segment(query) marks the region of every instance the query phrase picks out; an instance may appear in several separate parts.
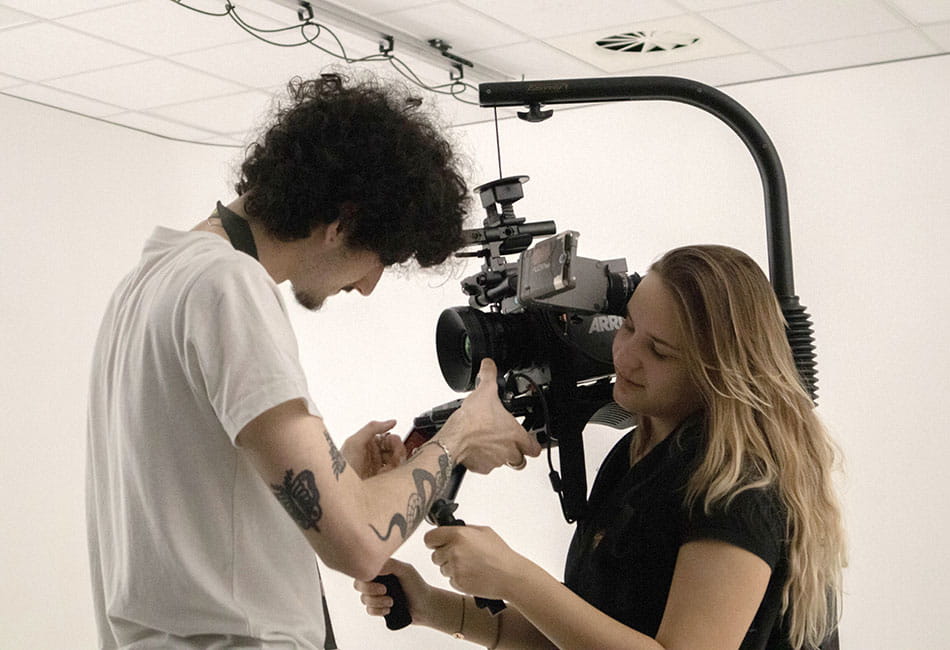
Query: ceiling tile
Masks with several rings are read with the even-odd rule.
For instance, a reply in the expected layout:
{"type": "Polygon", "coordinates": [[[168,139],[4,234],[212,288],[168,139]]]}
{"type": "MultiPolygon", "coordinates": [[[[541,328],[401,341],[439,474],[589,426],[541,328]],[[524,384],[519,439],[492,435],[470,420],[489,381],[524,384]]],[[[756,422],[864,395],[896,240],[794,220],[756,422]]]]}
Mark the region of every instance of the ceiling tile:
{"type": "Polygon", "coordinates": [[[708,12],[703,16],[757,49],[769,49],[899,29],[906,26],[901,20],[875,0],[776,0],[724,10],[708,12]]]}
{"type": "MultiPolygon", "coordinates": [[[[297,12],[297,0],[233,0],[232,4],[238,6],[238,16],[250,22],[253,16],[246,12],[251,11],[260,16],[264,16],[284,26],[300,24],[297,12]]],[[[221,0],[217,0],[219,5],[223,4],[221,0]]]]}
{"type": "Polygon", "coordinates": [[[639,75],[657,75],[681,77],[694,80],[713,86],[719,86],[752,80],[766,79],[787,75],[788,71],[781,66],[755,53],[745,53],[736,55],[688,61],[634,71],[639,75]]]}
{"type": "Polygon", "coordinates": [[[4,4],[28,13],[46,18],[55,18],[103,7],[121,4],[130,0],[3,0],[4,4]]]}
{"type": "Polygon", "coordinates": [[[684,15],[675,17],[619,27],[606,28],[593,32],[552,39],[547,42],[608,72],[614,73],[677,63],[696,59],[744,53],[748,48],[712,25],[692,15],[684,15]],[[683,34],[698,37],[699,41],[685,47],[664,51],[634,52],[618,52],[599,47],[595,41],[608,36],[636,31],[683,34]]]}
{"type": "Polygon", "coordinates": [[[335,61],[332,57],[308,45],[297,47],[278,47],[252,39],[242,43],[223,46],[171,57],[171,59],[185,65],[254,87],[267,87],[284,85],[294,76],[308,77],[319,74],[321,70],[335,61]]]}
{"type": "MultiPolygon", "coordinates": [[[[493,119],[493,110],[475,105],[461,102],[451,97],[441,96],[434,100],[440,121],[455,126],[486,121],[493,119]]],[[[477,103],[477,94],[474,99],[477,103]]]]}
{"type": "Polygon", "coordinates": [[[23,24],[36,21],[35,17],[4,6],[0,5],[0,29],[14,25],[23,24]]]}
{"type": "Polygon", "coordinates": [[[495,16],[526,34],[541,38],[546,38],[593,30],[624,23],[633,23],[684,13],[675,4],[666,0],[639,0],[635,3],[628,0],[602,0],[598,2],[579,2],[575,0],[459,0],[464,4],[480,11],[487,16],[495,16]]]}
{"type": "MultiPolygon", "coordinates": [[[[327,33],[322,38],[318,38],[315,43],[335,54],[341,54],[340,43],[344,47],[347,58],[354,59],[370,56],[378,56],[380,51],[380,41],[376,37],[370,38],[358,35],[336,26],[321,26],[322,30],[327,33]]],[[[308,38],[314,38],[314,34],[309,31],[308,38]]]]}
{"type": "Polygon", "coordinates": [[[950,51],[950,23],[942,23],[944,24],[935,25],[922,28],[922,31],[930,38],[946,51],[950,51]]]}
{"type": "Polygon", "coordinates": [[[35,84],[27,84],[6,90],[8,93],[14,95],[56,107],[62,108],[89,116],[100,117],[111,115],[121,112],[122,108],[89,99],[46,86],[35,84]]]}
{"type": "Polygon", "coordinates": [[[239,137],[224,135],[219,135],[200,141],[210,145],[218,145],[233,148],[243,148],[247,143],[239,137]]]}
{"type": "Polygon", "coordinates": [[[528,42],[471,53],[473,58],[508,75],[513,79],[536,79],[586,77],[603,75],[604,71],[560,50],[542,43],[528,42]]]}
{"type": "Polygon", "coordinates": [[[62,78],[48,83],[53,86],[89,97],[137,110],[178,103],[237,92],[245,89],[229,82],[200,73],[166,61],[152,60],[144,62],[62,78]]]}
{"type": "Polygon", "coordinates": [[[143,59],[146,55],[48,23],[35,23],[0,31],[0,68],[3,72],[35,81],[43,80],[96,69],[119,65],[143,59]]]}
{"type": "Polygon", "coordinates": [[[437,37],[452,46],[452,52],[460,52],[470,50],[479,50],[526,41],[525,35],[506,26],[501,23],[478,12],[450,2],[441,2],[433,5],[383,14],[379,16],[379,20],[424,41],[437,37]]]}
{"type": "Polygon", "coordinates": [[[192,140],[205,140],[218,134],[179,124],[151,115],[134,112],[130,112],[110,117],[108,121],[175,139],[192,140]]]}
{"type": "Polygon", "coordinates": [[[926,24],[946,21],[950,21],[950,3],[946,0],[889,0],[890,3],[916,24],[926,24]]]}
{"type": "Polygon", "coordinates": [[[417,6],[428,5],[432,5],[432,0],[349,0],[345,3],[348,8],[360,13],[371,16],[386,12],[405,9],[417,6]]]}
{"type": "Polygon", "coordinates": [[[758,3],[770,0],[678,0],[679,4],[693,11],[705,11],[758,3]]]}
{"type": "Polygon", "coordinates": [[[23,80],[12,77],[6,75],[0,74],[0,88],[7,88],[25,84],[23,80]]]}
{"type": "Polygon", "coordinates": [[[914,29],[906,29],[897,31],[786,48],[765,51],[764,54],[774,59],[796,73],[800,73],[833,69],[879,62],[883,60],[897,60],[936,53],[936,47],[914,29]],[[881,54],[886,52],[886,58],[881,54]]]}
{"type": "Polygon", "coordinates": [[[158,55],[165,55],[206,48],[227,43],[245,40],[251,37],[229,18],[202,15],[167,1],[146,0],[85,13],[61,19],[61,24],[117,43],[158,55]]]}
{"type": "Polygon", "coordinates": [[[245,132],[259,125],[268,114],[272,96],[261,92],[254,91],[153,109],[150,113],[194,126],[217,133],[232,133],[245,132]]]}
{"type": "MultiPolygon", "coordinates": [[[[313,42],[336,55],[329,54],[305,42],[300,34],[283,36],[284,42],[303,42],[301,46],[283,47],[266,43],[250,36],[242,42],[169,57],[182,64],[254,87],[268,87],[284,85],[293,76],[315,76],[329,66],[343,63],[339,57],[344,53],[352,59],[378,53],[378,45],[363,38],[338,29],[333,29],[344,49],[326,31],[313,42]]],[[[308,38],[314,38],[314,33],[308,33],[308,38]]]]}

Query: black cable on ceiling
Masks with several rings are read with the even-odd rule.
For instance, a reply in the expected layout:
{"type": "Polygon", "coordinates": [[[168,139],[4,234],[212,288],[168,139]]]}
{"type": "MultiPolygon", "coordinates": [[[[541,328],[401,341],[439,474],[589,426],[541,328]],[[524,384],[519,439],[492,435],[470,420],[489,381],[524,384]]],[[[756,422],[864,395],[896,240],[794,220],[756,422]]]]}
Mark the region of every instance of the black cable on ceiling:
{"type": "Polygon", "coordinates": [[[311,16],[294,25],[275,29],[266,29],[253,26],[241,17],[235,6],[229,1],[225,0],[225,10],[220,13],[211,12],[196,8],[181,0],[170,0],[175,4],[199,13],[215,17],[228,17],[239,27],[253,37],[273,46],[288,47],[312,46],[324,53],[348,64],[363,63],[388,63],[394,70],[411,83],[425,90],[438,94],[451,96],[458,101],[478,107],[479,102],[466,99],[462,95],[467,92],[477,93],[477,87],[459,78],[451,78],[449,82],[434,86],[424,83],[410,66],[393,53],[391,48],[385,49],[380,44],[380,52],[358,58],[352,58],[347,55],[345,46],[330,27],[314,20],[311,16]],[[287,43],[275,41],[268,35],[295,32],[299,32],[300,40],[287,43]],[[335,44],[335,49],[329,49],[320,44],[319,40],[325,33],[335,44]],[[314,36],[308,36],[308,30],[316,29],[314,36]]]}

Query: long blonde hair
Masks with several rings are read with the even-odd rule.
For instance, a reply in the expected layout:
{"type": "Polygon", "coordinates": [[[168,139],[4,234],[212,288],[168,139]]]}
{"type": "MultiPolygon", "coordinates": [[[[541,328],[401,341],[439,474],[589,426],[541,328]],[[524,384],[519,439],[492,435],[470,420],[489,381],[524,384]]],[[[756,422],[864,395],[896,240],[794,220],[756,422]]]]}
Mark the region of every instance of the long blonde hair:
{"type": "Polygon", "coordinates": [[[783,589],[783,613],[789,617],[790,640],[794,648],[816,648],[835,627],[840,612],[842,570],[846,563],[844,531],[832,477],[838,451],[814,411],[812,400],[802,387],[785,333],[785,321],[769,281],[751,257],[730,247],[709,245],[678,248],[667,253],[651,267],[675,297],[684,329],[684,357],[689,373],[704,398],[707,429],[706,450],[687,487],[687,505],[702,499],[707,512],[715,503],[727,503],[742,490],[775,485],[787,510],[788,577],[783,589]]]}

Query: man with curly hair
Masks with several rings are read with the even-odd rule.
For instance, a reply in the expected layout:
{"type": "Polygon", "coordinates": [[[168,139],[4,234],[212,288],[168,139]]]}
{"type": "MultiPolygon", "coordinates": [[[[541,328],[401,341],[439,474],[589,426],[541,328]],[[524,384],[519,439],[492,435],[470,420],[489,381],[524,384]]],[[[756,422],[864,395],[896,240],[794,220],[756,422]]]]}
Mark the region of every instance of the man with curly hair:
{"type": "Polygon", "coordinates": [[[141,260],[116,290],[105,314],[95,348],[88,411],[87,518],[93,591],[102,648],[335,647],[314,553],[328,566],[365,581],[374,578],[385,561],[414,530],[458,463],[483,474],[505,463],[516,466],[541,449],[499,402],[492,362],[481,367],[480,384],[434,438],[407,461],[401,441],[387,433],[395,422],[371,422],[337,448],[310,397],[278,283],[290,281],[297,301],[310,310],[341,290],[371,294],[386,266],[414,259],[422,266],[438,265],[460,246],[467,191],[450,146],[404,91],[370,80],[352,84],[335,75],[290,82],[290,100],[243,162],[235,200],[186,233],[158,227],[146,243],[141,260]]]}

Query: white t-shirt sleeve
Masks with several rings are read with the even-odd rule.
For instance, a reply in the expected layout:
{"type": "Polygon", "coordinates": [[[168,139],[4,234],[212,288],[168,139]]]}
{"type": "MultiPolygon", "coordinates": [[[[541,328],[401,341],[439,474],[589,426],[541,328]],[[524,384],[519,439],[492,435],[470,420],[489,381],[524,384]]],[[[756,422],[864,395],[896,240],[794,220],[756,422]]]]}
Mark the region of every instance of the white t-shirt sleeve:
{"type": "Polygon", "coordinates": [[[304,399],[310,412],[319,417],[319,412],[309,396],[306,378],[299,361],[297,342],[279,290],[262,267],[251,259],[237,255],[223,263],[217,264],[203,272],[192,285],[182,303],[182,312],[177,320],[181,328],[185,371],[194,390],[205,393],[218,419],[233,443],[244,426],[254,418],[271,408],[292,399],[304,399]]]}

